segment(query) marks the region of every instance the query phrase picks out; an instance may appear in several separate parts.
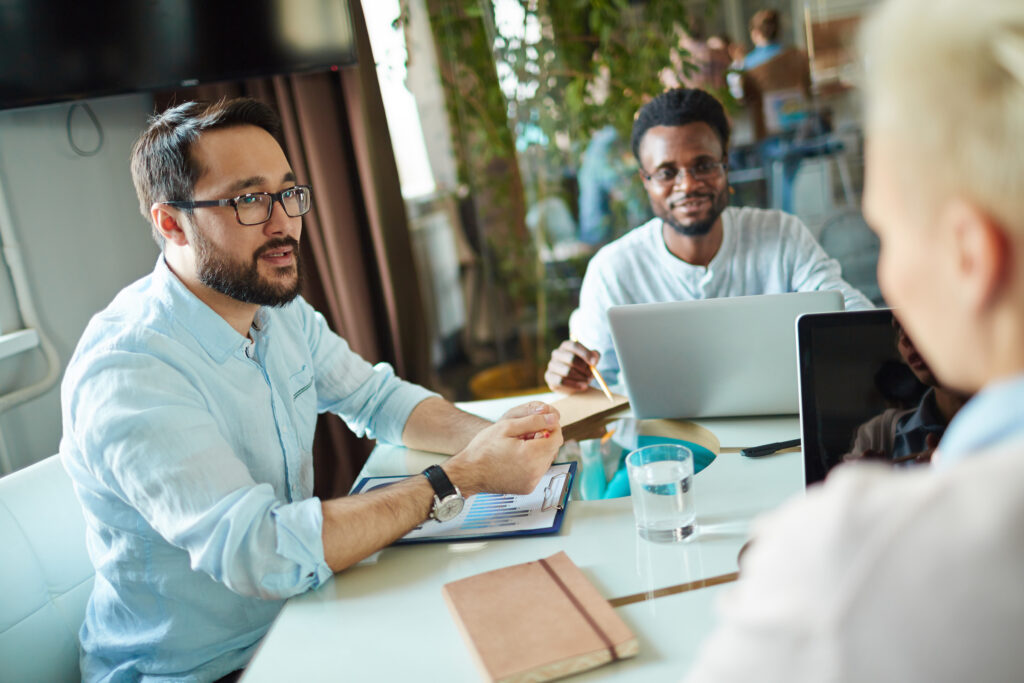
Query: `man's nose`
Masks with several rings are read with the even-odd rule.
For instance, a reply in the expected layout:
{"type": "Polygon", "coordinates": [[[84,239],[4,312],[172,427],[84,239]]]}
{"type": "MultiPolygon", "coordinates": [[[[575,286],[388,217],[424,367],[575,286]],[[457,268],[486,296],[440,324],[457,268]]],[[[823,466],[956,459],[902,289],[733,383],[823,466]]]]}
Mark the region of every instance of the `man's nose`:
{"type": "Polygon", "coordinates": [[[274,198],[271,205],[271,213],[269,218],[264,224],[264,232],[271,235],[278,234],[283,234],[287,232],[291,218],[285,212],[282,198],[274,198]]]}
{"type": "Polygon", "coordinates": [[[700,184],[694,177],[692,173],[686,168],[680,168],[674,180],[674,184],[673,189],[678,188],[682,189],[685,193],[700,184]]]}

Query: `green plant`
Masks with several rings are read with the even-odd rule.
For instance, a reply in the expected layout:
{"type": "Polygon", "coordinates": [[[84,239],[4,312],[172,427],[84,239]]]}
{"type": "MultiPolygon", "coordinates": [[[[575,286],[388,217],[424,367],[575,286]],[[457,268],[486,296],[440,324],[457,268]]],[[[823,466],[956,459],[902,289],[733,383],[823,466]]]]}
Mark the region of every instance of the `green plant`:
{"type": "MultiPolygon", "coordinates": [[[[574,170],[584,147],[596,131],[610,125],[627,141],[635,112],[649,98],[663,89],[666,69],[677,81],[686,81],[696,68],[679,41],[686,22],[686,5],[678,0],[650,0],[636,5],[628,0],[426,0],[451,124],[460,180],[472,198],[486,281],[499,293],[490,304],[500,308],[495,318],[513,329],[496,329],[497,336],[513,331],[520,335],[522,353],[534,369],[539,385],[549,350],[560,341],[552,331],[563,328],[571,303],[565,290],[551,287],[551,271],[539,258],[547,246],[544,231],[527,228],[527,208],[547,198],[560,197],[571,205],[573,200],[561,181],[562,169],[574,170]]],[[[565,277],[581,277],[586,259],[568,260],[559,267],[574,270],[565,277]]],[[[623,214],[615,223],[619,234],[632,226],[623,214]]],[[[623,194],[642,192],[635,176],[623,194]]],[[[625,214],[621,204],[611,210],[625,214]]]]}

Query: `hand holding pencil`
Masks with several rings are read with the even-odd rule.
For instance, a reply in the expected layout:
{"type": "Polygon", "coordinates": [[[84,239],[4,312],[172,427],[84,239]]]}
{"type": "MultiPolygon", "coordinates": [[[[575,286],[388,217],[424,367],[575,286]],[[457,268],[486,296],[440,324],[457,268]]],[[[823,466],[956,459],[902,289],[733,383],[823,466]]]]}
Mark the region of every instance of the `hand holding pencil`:
{"type": "Polygon", "coordinates": [[[556,392],[567,393],[575,393],[587,390],[592,379],[596,379],[609,401],[614,400],[603,378],[597,370],[596,366],[600,358],[600,353],[590,349],[574,339],[562,341],[559,347],[553,350],[545,374],[545,380],[549,388],[556,392]]]}

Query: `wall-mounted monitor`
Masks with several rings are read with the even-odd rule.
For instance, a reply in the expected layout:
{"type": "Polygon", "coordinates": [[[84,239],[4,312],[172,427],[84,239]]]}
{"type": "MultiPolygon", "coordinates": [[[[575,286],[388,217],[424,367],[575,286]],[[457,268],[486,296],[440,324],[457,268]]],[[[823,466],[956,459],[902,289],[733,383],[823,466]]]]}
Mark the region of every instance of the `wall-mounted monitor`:
{"type": "Polygon", "coordinates": [[[348,0],[248,0],[242,3],[217,0],[106,0],[97,3],[78,0],[0,0],[0,108],[20,107],[72,99],[160,89],[284,73],[311,71],[355,63],[356,53],[348,0]]]}

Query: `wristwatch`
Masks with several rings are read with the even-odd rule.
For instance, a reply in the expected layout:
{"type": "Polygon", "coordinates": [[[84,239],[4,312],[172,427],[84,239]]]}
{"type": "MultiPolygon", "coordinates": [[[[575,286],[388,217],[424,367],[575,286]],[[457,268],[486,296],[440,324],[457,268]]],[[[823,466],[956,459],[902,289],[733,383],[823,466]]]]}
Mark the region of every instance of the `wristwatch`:
{"type": "Polygon", "coordinates": [[[430,483],[435,493],[433,505],[429,517],[441,522],[446,522],[456,517],[463,509],[465,500],[458,488],[452,483],[442,468],[437,465],[432,465],[422,472],[430,483]]]}

